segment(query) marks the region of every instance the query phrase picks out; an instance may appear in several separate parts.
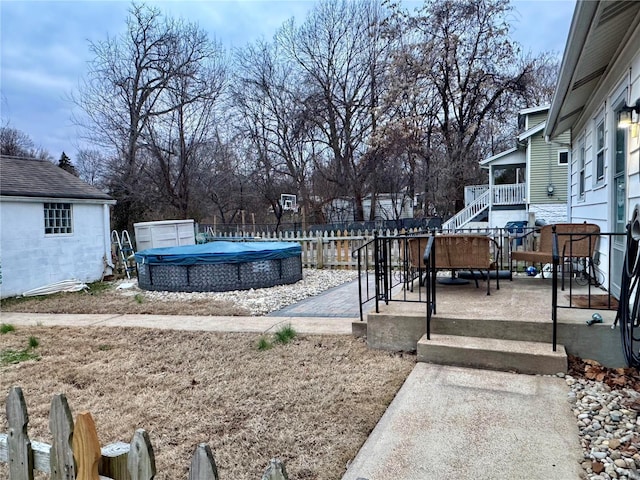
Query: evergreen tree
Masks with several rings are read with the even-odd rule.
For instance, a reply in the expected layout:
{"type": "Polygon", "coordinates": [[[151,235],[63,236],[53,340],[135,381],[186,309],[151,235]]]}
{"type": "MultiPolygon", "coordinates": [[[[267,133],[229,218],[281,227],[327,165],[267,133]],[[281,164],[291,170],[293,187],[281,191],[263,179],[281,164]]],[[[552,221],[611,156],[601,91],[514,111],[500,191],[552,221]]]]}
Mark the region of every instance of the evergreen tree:
{"type": "Polygon", "coordinates": [[[64,151],[63,151],[58,163],[58,166],[68,172],[74,175],[75,176],[79,176],[77,171],[75,167],[72,163],[70,159],[66,154],[64,151]]]}

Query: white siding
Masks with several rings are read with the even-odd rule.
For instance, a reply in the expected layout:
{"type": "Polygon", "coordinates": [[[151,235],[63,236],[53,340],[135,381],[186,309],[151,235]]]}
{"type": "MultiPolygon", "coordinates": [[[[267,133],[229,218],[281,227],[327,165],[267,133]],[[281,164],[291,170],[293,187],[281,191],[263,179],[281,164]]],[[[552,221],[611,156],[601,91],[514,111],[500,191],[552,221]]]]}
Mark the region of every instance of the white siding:
{"type": "MultiPolygon", "coordinates": [[[[630,132],[628,140],[629,153],[627,159],[627,165],[628,177],[627,188],[629,203],[627,210],[629,217],[632,215],[634,206],[640,202],[640,126],[636,126],[630,132]]],[[[636,99],[640,99],[640,52],[633,58],[631,69],[631,80],[630,97],[632,104],[636,99]]]]}
{"type": "Polygon", "coordinates": [[[73,226],[73,234],[44,236],[44,222],[43,203],[31,202],[7,201],[3,199],[0,203],[0,262],[2,274],[0,293],[1,298],[18,295],[28,290],[71,278],[86,282],[98,281],[103,274],[105,249],[110,247],[104,244],[109,235],[102,204],[72,204],[73,226]]]}
{"type": "MultiPolygon", "coordinates": [[[[571,206],[571,221],[597,223],[603,232],[611,232],[615,229],[613,197],[613,163],[615,159],[615,136],[617,125],[617,117],[615,109],[622,93],[627,104],[634,104],[640,97],[640,51],[635,51],[629,61],[625,60],[623,64],[619,62],[610,70],[625,72],[613,78],[611,75],[604,80],[603,85],[589,104],[572,134],[574,141],[572,146],[570,198],[571,206]],[[596,124],[604,116],[605,130],[604,181],[598,184],[595,180],[596,163],[596,124]],[[585,191],[584,198],[580,198],[578,190],[578,169],[580,141],[584,138],[585,149],[585,191]]],[[[640,180],[639,176],[640,160],[640,127],[636,125],[629,129],[627,139],[626,172],[625,186],[627,199],[626,208],[627,221],[631,219],[635,205],[640,203],[640,180]]],[[[600,262],[606,285],[609,280],[608,263],[609,242],[607,238],[603,238],[599,245],[600,262]]],[[[622,260],[621,254],[614,249],[612,263],[612,291],[616,294],[619,271],[622,260]]],[[[640,29],[636,28],[634,35],[629,40],[630,44],[640,41],[640,29]]]]}
{"type": "Polygon", "coordinates": [[[536,220],[542,220],[548,224],[559,223],[565,223],[568,221],[567,214],[567,203],[548,204],[540,204],[530,205],[529,211],[534,214],[536,220]]]}
{"type": "Polygon", "coordinates": [[[497,210],[493,209],[491,213],[489,228],[504,228],[508,221],[528,221],[528,216],[526,210],[522,209],[516,210],[497,210]]]}

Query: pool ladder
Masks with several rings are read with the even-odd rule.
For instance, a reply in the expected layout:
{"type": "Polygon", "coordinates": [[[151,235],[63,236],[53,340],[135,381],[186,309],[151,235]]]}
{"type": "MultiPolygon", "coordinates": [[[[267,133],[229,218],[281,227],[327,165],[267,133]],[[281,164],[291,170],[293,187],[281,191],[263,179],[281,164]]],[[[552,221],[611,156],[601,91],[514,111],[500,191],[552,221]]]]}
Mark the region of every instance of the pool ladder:
{"type": "Polygon", "coordinates": [[[116,265],[125,273],[128,279],[131,279],[131,272],[135,271],[135,265],[134,256],[135,252],[133,248],[129,234],[127,230],[123,230],[120,234],[114,229],[111,233],[112,252],[114,253],[116,265]]]}

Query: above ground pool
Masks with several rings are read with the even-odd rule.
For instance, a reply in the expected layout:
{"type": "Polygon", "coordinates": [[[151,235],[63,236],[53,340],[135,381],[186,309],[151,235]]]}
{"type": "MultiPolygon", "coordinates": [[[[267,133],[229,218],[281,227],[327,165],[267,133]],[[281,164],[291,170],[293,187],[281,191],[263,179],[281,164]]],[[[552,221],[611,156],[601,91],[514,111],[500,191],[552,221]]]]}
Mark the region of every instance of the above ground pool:
{"type": "Polygon", "coordinates": [[[205,244],[148,249],[135,253],[138,272],[138,284],[140,288],[148,290],[194,292],[240,290],[254,288],[263,288],[281,284],[292,284],[302,279],[301,248],[299,244],[294,242],[235,242],[218,241],[205,244]]]}

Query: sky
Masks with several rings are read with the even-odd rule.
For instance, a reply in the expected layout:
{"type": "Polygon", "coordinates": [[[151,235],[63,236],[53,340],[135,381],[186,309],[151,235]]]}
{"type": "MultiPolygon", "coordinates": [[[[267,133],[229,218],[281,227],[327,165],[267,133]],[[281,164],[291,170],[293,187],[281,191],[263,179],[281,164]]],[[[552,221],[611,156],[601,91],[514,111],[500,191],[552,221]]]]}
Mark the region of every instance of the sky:
{"type": "MultiPolygon", "coordinates": [[[[48,150],[56,160],[64,150],[73,160],[78,148],[85,146],[78,140],[77,129],[72,122],[74,107],[70,97],[85,74],[87,63],[91,58],[89,43],[101,41],[123,33],[130,2],[126,0],[78,0],[70,1],[0,0],[0,114],[3,124],[22,131],[31,137],[36,146],[48,150]]],[[[314,4],[313,0],[176,0],[172,1],[146,1],[170,16],[196,22],[229,51],[261,38],[269,40],[283,22],[293,17],[300,23],[314,4]]],[[[545,51],[554,51],[561,57],[566,41],[576,0],[511,0],[514,10],[510,19],[513,37],[524,49],[535,54],[545,51]]]]}

